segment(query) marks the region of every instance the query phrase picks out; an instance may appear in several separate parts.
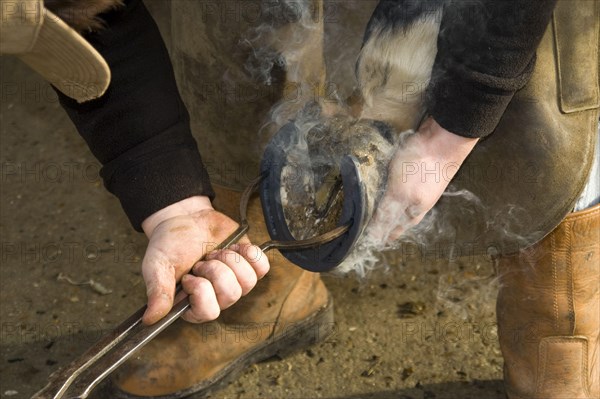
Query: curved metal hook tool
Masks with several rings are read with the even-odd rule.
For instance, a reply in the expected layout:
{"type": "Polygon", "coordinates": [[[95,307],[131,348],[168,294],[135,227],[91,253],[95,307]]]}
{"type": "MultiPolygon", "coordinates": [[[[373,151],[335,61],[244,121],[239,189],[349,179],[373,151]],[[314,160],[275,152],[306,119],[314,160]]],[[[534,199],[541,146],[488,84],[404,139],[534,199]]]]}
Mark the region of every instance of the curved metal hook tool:
{"type": "MultiPolygon", "coordinates": [[[[90,348],[81,356],[66,367],[52,374],[49,378],[49,383],[40,391],[34,395],[31,399],[54,399],[67,398],[71,399],[86,398],[98,384],[136,352],[181,316],[191,306],[186,296],[172,307],[170,312],[158,322],[149,326],[142,324],[142,318],[147,306],[142,307],[90,348]]],[[[348,230],[349,226],[345,225],[337,228],[325,234],[305,240],[293,241],[269,241],[260,245],[261,250],[266,251],[273,249],[294,249],[311,248],[338,238],[348,230]]],[[[216,250],[227,248],[241,239],[248,231],[250,227],[247,220],[247,208],[249,200],[265,176],[261,175],[250,183],[242,195],[240,203],[240,226],[227,239],[217,246],[216,250]]],[[[181,286],[177,285],[176,292],[181,291],[181,286]]]]}

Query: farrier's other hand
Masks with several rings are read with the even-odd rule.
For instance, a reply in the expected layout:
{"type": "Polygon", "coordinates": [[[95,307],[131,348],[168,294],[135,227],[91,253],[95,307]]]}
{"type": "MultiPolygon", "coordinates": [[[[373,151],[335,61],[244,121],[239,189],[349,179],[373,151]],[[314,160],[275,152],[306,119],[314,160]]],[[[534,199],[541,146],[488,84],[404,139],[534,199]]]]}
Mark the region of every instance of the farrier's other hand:
{"type": "Polygon", "coordinates": [[[225,239],[238,227],[237,223],[225,215],[213,209],[208,197],[194,196],[173,204],[153,214],[144,220],[142,227],[149,239],[149,244],[142,263],[142,271],[147,290],[148,307],[143,317],[144,324],[153,324],[166,315],[173,306],[176,282],[181,279],[183,291],[189,295],[191,307],[182,318],[191,322],[200,322],[212,320],[218,317],[221,310],[230,306],[254,287],[258,279],[262,278],[269,270],[269,263],[265,254],[245,237],[237,244],[226,250],[213,251],[216,246],[225,239]],[[196,262],[208,253],[206,261],[196,262]]]}
{"type": "Polygon", "coordinates": [[[444,129],[432,118],[428,118],[422,124],[416,133],[408,137],[395,153],[390,164],[386,190],[369,225],[368,234],[380,242],[385,243],[390,243],[398,239],[406,230],[420,222],[428,211],[435,205],[467,156],[477,143],[478,139],[459,136],[444,129]]]}

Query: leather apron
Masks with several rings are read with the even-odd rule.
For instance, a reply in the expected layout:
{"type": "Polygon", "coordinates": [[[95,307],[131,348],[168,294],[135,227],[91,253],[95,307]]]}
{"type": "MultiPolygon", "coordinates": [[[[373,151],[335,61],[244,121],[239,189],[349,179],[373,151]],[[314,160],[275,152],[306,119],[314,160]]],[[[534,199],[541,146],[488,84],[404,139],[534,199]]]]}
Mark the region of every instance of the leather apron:
{"type": "MultiPolygon", "coordinates": [[[[515,95],[495,132],[477,145],[451,184],[448,192],[435,207],[436,220],[426,229],[416,229],[412,237],[428,245],[446,245],[466,255],[493,253],[507,254],[536,242],[556,227],[572,208],[584,186],[592,163],[599,115],[599,71],[600,3],[595,0],[560,0],[538,50],[535,70],[529,83],[515,95]]],[[[180,91],[191,115],[193,131],[214,184],[240,190],[256,175],[263,150],[274,130],[271,126],[287,122],[273,117],[272,108],[274,104],[297,104],[312,96],[335,91],[343,96],[352,92],[353,73],[364,30],[376,1],[328,2],[319,10],[314,1],[306,0],[297,3],[312,3],[313,24],[323,24],[321,31],[303,25],[295,10],[276,9],[264,12],[259,1],[203,1],[173,0],[170,12],[170,50],[180,91]],[[315,33],[324,35],[323,48],[324,60],[317,45],[304,59],[310,58],[308,79],[319,80],[318,70],[327,66],[329,81],[304,87],[289,76],[296,59],[279,59],[276,53],[289,44],[275,43],[273,38],[294,42],[315,33]],[[280,49],[275,51],[262,48],[265,35],[271,35],[267,47],[280,49]]],[[[161,26],[167,13],[156,16],[161,26]]]]}
{"type": "MultiPolygon", "coordinates": [[[[587,1],[559,0],[553,17],[538,48],[534,73],[527,85],[514,96],[494,133],[477,145],[455,177],[451,188],[470,191],[478,200],[459,196],[444,196],[436,206],[440,219],[438,225],[442,228],[449,226],[457,230],[451,240],[458,245],[463,254],[509,254],[535,243],[555,228],[572,209],[585,185],[592,165],[598,126],[600,100],[599,91],[600,1],[587,1]]],[[[446,244],[452,245],[446,236],[446,244]]]]}

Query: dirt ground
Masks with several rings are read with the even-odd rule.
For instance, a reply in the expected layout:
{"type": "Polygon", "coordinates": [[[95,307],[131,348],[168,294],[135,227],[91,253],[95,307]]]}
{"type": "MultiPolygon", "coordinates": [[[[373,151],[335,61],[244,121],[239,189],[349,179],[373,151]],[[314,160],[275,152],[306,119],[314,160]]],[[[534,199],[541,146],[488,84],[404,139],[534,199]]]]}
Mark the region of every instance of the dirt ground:
{"type": "MultiPolygon", "coordinates": [[[[1,321],[0,398],[28,398],[44,385],[50,373],[79,355],[97,339],[144,303],[144,288],[139,269],[146,242],[145,238],[132,230],[116,199],[105,191],[98,175],[99,166],[64,114],[50,88],[15,59],[3,58],[1,62],[2,85],[0,146],[1,176],[0,222],[1,244],[1,321]],[[78,282],[93,280],[102,286],[72,285],[65,278],[78,282]]],[[[246,370],[239,379],[211,397],[219,398],[504,398],[501,377],[502,362],[497,343],[494,304],[496,288],[491,265],[487,260],[478,258],[442,260],[435,251],[421,254],[406,252],[384,254],[390,269],[381,268],[363,282],[353,278],[324,277],[335,301],[335,333],[323,343],[282,360],[264,362],[246,370]]],[[[100,391],[95,398],[108,397],[100,391]]]]}
{"type": "MultiPolygon", "coordinates": [[[[16,60],[4,57],[1,61],[0,142],[0,318],[2,331],[0,338],[0,398],[28,398],[43,386],[51,372],[68,363],[144,303],[144,286],[139,270],[146,243],[145,237],[132,230],[116,199],[106,192],[98,175],[99,166],[60,107],[52,90],[40,79],[16,60]],[[100,285],[72,285],[92,280],[100,285]]],[[[445,259],[440,250],[421,252],[412,247],[400,252],[383,254],[382,266],[365,280],[323,276],[335,302],[335,333],[321,344],[283,359],[274,359],[249,368],[235,381],[211,398],[415,398],[475,398],[504,399],[501,377],[502,361],[497,342],[494,307],[496,288],[491,262],[482,258],[445,259]]],[[[96,399],[110,398],[100,387],[93,395],[96,399]]],[[[152,1],[153,7],[165,13],[164,2],[152,1]]]]}

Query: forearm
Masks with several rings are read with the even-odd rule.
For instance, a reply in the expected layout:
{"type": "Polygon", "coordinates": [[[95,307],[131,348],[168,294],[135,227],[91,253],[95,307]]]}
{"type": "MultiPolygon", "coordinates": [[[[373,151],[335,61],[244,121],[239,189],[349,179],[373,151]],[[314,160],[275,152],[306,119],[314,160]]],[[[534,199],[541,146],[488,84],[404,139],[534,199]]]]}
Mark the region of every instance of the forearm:
{"type": "Polygon", "coordinates": [[[157,211],[186,198],[200,195],[214,196],[195,143],[190,131],[188,114],[178,92],[168,54],[155,24],[140,0],[131,0],[124,9],[110,13],[105,16],[107,27],[86,37],[103,56],[111,67],[112,81],[107,93],[100,99],[82,104],[77,103],[60,94],[61,103],[94,154],[104,164],[101,173],[106,187],[119,198],[134,227],[140,231],[142,221],[157,211]]]}
{"type": "Polygon", "coordinates": [[[427,93],[429,112],[440,125],[453,133],[468,137],[484,137],[494,130],[515,92],[527,84],[535,63],[535,52],[549,22],[556,0],[483,0],[478,2],[464,1],[454,2],[444,10],[438,42],[438,51],[432,73],[432,80],[427,93]]]}

